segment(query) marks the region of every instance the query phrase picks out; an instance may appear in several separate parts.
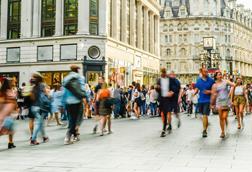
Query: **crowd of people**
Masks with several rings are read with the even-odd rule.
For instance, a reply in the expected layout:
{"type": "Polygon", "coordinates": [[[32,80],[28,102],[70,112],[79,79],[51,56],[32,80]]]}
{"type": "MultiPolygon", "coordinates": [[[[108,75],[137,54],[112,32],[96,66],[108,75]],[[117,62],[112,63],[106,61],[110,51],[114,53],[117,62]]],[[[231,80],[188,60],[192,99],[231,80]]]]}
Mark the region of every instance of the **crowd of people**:
{"type": "Polygon", "coordinates": [[[181,86],[179,79],[177,79],[174,71],[168,74],[165,68],[161,68],[161,75],[156,84],[147,86],[134,82],[126,88],[106,82],[104,77],[99,77],[97,86],[91,86],[87,84],[84,77],[79,74],[79,67],[75,65],[70,65],[71,72],[64,79],[63,83],[56,82],[51,88],[45,84],[42,76],[38,73],[34,73],[31,78],[30,83],[23,83],[21,87],[17,88],[15,82],[10,78],[2,78],[0,86],[0,135],[8,135],[8,149],[15,148],[13,139],[14,133],[14,121],[17,119],[22,120],[29,119],[30,141],[30,145],[39,145],[38,134],[41,133],[41,140],[45,143],[49,141],[49,137],[46,133],[46,126],[50,125],[55,120],[58,126],[67,125],[67,129],[64,141],[65,145],[71,144],[80,140],[80,129],[83,119],[94,118],[94,123],[93,134],[99,133],[102,136],[113,133],[111,119],[125,118],[129,118],[133,120],[138,120],[144,117],[162,117],[162,125],[161,138],[172,132],[172,115],[174,114],[177,119],[177,128],[181,126],[180,114],[184,113],[197,118],[199,113],[202,119],[203,127],[202,137],[207,137],[208,125],[208,117],[210,113],[219,114],[221,133],[220,137],[225,139],[228,123],[228,115],[231,110],[236,117],[238,130],[244,128],[244,108],[249,114],[252,109],[252,86],[248,84],[244,85],[241,77],[237,77],[234,82],[224,78],[221,72],[217,71],[213,78],[209,76],[207,68],[201,68],[199,76],[196,82],[181,86]]]}

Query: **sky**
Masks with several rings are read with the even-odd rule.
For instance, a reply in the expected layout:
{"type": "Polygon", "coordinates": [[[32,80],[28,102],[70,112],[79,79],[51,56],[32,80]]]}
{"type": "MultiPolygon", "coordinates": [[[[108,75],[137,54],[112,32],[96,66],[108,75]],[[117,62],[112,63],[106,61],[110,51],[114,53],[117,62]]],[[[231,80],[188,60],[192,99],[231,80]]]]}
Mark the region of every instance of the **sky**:
{"type": "Polygon", "coordinates": [[[244,4],[245,8],[248,8],[252,10],[252,0],[237,0],[237,4],[238,3],[244,4]]]}

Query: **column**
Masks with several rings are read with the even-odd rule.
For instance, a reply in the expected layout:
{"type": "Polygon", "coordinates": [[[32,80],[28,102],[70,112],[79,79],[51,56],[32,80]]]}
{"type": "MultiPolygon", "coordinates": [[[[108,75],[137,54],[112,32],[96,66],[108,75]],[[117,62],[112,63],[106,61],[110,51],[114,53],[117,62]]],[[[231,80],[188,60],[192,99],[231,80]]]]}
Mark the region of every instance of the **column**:
{"type": "Polygon", "coordinates": [[[121,32],[122,38],[122,42],[125,42],[126,44],[127,40],[127,9],[126,11],[127,7],[127,0],[122,0],[122,10],[121,8],[122,12],[122,19],[121,23],[122,22],[121,26],[122,28],[121,27],[122,34],[121,32]]]}
{"type": "Polygon", "coordinates": [[[21,6],[21,33],[20,37],[23,38],[30,38],[32,34],[32,14],[33,0],[23,0],[21,6]]]}
{"type": "Polygon", "coordinates": [[[7,23],[8,17],[8,0],[1,0],[1,21],[0,28],[1,26],[0,31],[1,29],[0,35],[0,39],[7,39],[7,25],[8,21],[7,23]]]}
{"type": "Polygon", "coordinates": [[[118,32],[118,16],[119,18],[118,13],[118,8],[117,3],[118,5],[118,0],[112,0],[112,24],[111,22],[112,30],[112,37],[117,40],[118,40],[119,37],[118,32]]]}
{"type": "Polygon", "coordinates": [[[89,9],[90,11],[89,6],[89,0],[78,0],[78,33],[76,34],[89,34],[89,9]]]}
{"type": "Polygon", "coordinates": [[[142,35],[143,37],[142,28],[142,4],[139,0],[137,4],[137,22],[138,20],[137,27],[137,47],[141,49],[142,49],[142,35]]]}
{"type": "Polygon", "coordinates": [[[136,7],[135,0],[130,0],[130,45],[135,46],[136,46],[135,37],[136,39],[136,9],[135,9],[136,7]]]}
{"type": "Polygon", "coordinates": [[[40,35],[41,27],[41,0],[37,0],[33,2],[33,30],[32,37],[40,37],[41,33],[40,35]]]}
{"type": "Polygon", "coordinates": [[[144,49],[145,51],[149,51],[149,15],[148,17],[149,13],[149,12],[147,7],[144,7],[144,49]]]}
{"type": "Polygon", "coordinates": [[[56,0],[56,11],[55,26],[55,36],[59,36],[63,35],[63,18],[64,20],[63,15],[64,17],[63,13],[64,5],[63,0],[56,0]]]}
{"type": "Polygon", "coordinates": [[[149,34],[150,38],[150,41],[149,39],[150,43],[150,48],[149,46],[150,50],[150,51],[153,55],[154,53],[154,47],[155,49],[154,44],[154,14],[152,11],[150,14],[150,25],[149,23],[150,31],[150,36],[149,34]]]}
{"type": "Polygon", "coordinates": [[[99,27],[99,35],[103,35],[104,36],[108,35],[108,19],[109,21],[108,14],[108,5],[110,5],[107,0],[99,0],[99,25],[98,23],[99,27]]]}
{"type": "Polygon", "coordinates": [[[155,53],[158,57],[160,53],[160,20],[159,15],[155,15],[155,19],[154,17],[155,21],[155,25],[154,23],[155,27],[155,53]]]}

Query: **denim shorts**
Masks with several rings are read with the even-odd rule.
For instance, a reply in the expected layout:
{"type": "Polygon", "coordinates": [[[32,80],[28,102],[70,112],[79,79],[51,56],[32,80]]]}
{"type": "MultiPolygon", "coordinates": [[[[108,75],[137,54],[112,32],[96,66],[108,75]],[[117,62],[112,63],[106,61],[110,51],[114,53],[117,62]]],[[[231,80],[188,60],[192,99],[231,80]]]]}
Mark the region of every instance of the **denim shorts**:
{"type": "Polygon", "coordinates": [[[205,115],[209,116],[210,114],[210,103],[198,103],[198,110],[201,115],[205,115]]]}

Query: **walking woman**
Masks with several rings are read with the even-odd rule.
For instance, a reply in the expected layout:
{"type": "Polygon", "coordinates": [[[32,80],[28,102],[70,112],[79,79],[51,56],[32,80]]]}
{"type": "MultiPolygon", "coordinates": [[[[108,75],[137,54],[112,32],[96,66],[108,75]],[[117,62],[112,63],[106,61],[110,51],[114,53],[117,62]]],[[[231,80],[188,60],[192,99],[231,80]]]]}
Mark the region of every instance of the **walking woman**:
{"type": "MultiPolygon", "coordinates": [[[[51,111],[53,114],[55,118],[56,122],[58,126],[63,124],[60,121],[59,115],[60,117],[60,111],[62,107],[62,103],[63,91],[61,89],[61,85],[58,83],[56,83],[53,87],[53,89],[51,93],[52,100],[51,105],[51,111]]],[[[48,120],[48,124],[49,122],[52,118],[49,118],[48,120]]]]}
{"type": "Polygon", "coordinates": [[[4,78],[1,85],[0,94],[0,135],[8,135],[9,138],[8,149],[14,148],[16,147],[13,142],[14,128],[13,130],[14,120],[11,116],[12,111],[13,112],[16,107],[16,92],[13,91],[11,81],[12,83],[12,81],[6,78],[4,78]]]}
{"type": "Polygon", "coordinates": [[[241,78],[237,78],[236,80],[236,84],[232,90],[231,93],[232,102],[235,107],[236,116],[237,116],[238,125],[238,129],[244,128],[243,117],[244,109],[247,103],[249,102],[248,99],[246,88],[243,84],[241,78]]]}
{"type": "Polygon", "coordinates": [[[235,84],[229,81],[223,79],[223,76],[221,72],[219,71],[217,72],[216,72],[214,76],[215,80],[215,83],[212,88],[211,101],[212,110],[215,106],[217,108],[219,115],[221,131],[221,135],[220,136],[221,138],[225,138],[226,134],[225,129],[225,124],[227,128],[228,121],[227,120],[229,110],[231,103],[229,95],[229,91],[228,86],[232,86],[231,87],[235,86],[235,84]]]}
{"type": "Polygon", "coordinates": [[[30,144],[33,145],[38,145],[37,138],[38,133],[41,132],[43,140],[44,143],[49,141],[49,140],[48,136],[47,138],[45,132],[44,119],[47,115],[50,110],[50,101],[48,97],[49,95],[48,89],[47,91],[46,86],[43,82],[43,77],[39,74],[37,73],[32,75],[31,82],[34,86],[32,90],[31,98],[32,102],[31,111],[35,117],[35,125],[31,140],[30,144]]]}
{"type": "Polygon", "coordinates": [[[107,87],[107,84],[105,83],[103,83],[102,86],[97,95],[97,99],[99,102],[99,113],[100,117],[101,131],[101,137],[102,135],[103,137],[105,129],[107,123],[108,127],[108,133],[110,134],[112,133],[111,128],[111,117],[113,102],[112,104],[111,99],[112,101],[110,91],[107,87]]]}
{"type": "Polygon", "coordinates": [[[136,83],[135,89],[133,95],[134,101],[132,102],[134,102],[133,106],[134,112],[136,116],[137,119],[140,119],[141,110],[140,109],[142,101],[141,98],[141,93],[142,95],[141,91],[141,87],[139,83],[136,83]]]}

